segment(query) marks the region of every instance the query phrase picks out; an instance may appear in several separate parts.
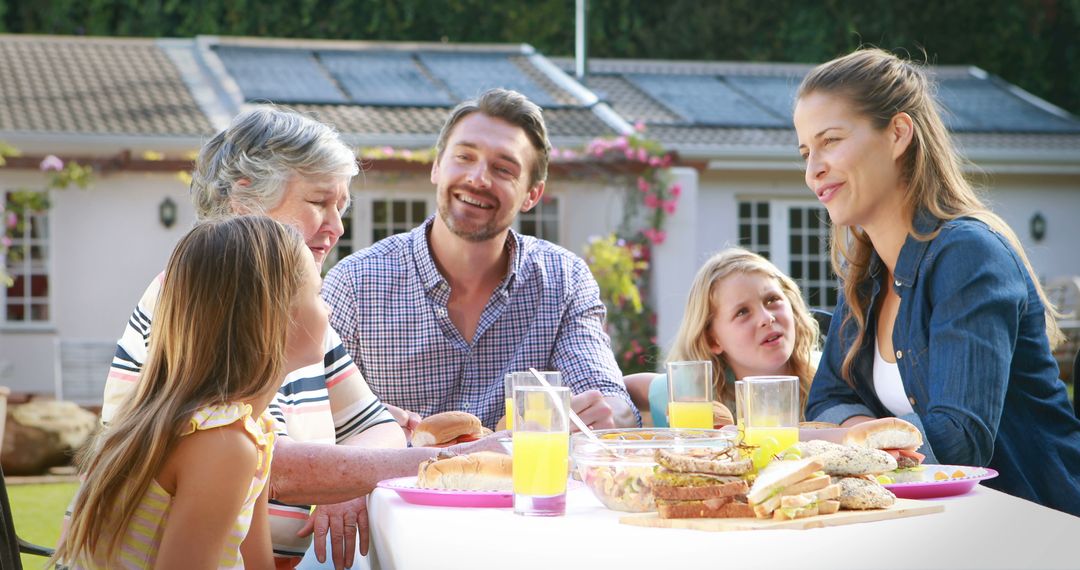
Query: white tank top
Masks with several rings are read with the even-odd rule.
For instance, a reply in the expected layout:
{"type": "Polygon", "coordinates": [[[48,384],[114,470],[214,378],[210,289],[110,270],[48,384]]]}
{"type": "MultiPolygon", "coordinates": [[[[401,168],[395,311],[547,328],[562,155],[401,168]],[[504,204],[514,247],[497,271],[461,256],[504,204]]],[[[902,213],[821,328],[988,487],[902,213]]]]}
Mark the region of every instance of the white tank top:
{"type": "Polygon", "coordinates": [[[874,388],[879,399],[886,408],[897,417],[914,412],[905,391],[897,363],[891,363],[884,360],[880,353],[880,348],[875,340],[873,375],[874,388]]]}

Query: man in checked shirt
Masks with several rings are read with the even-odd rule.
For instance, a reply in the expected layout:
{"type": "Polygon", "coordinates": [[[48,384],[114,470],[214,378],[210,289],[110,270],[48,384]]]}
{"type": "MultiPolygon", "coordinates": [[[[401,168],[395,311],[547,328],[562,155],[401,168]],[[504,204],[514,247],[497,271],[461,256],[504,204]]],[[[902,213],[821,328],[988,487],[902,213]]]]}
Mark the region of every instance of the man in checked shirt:
{"type": "Polygon", "coordinates": [[[494,88],[455,107],[440,133],[430,179],[436,188],[438,213],[410,232],[389,237],[344,259],[331,270],[324,281],[323,296],[332,308],[331,322],[369,384],[409,434],[421,417],[449,410],[463,410],[478,416],[486,427],[493,428],[504,413],[503,375],[532,368],[558,371],[573,393],[571,404],[583,421],[595,428],[638,426],[641,418],[628,396],[602,324],[606,313],[596,282],[582,258],[556,245],[511,230],[516,215],[534,208],[544,193],[550,146],[540,108],[517,92],[494,88]]]}

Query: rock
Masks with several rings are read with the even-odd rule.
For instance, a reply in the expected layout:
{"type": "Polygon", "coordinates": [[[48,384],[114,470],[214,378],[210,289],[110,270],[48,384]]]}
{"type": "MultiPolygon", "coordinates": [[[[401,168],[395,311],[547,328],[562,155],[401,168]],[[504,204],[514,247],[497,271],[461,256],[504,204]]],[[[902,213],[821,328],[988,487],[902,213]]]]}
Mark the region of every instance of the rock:
{"type": "Polygon", "coordinates": [[[95,415],[70,402],[43,400],[10,406],[5,428],[0,462],[6,475],[37,475],[45,473],[50,467],[69,464],[73,454],[91,437],[99,422],[95,415]]]}

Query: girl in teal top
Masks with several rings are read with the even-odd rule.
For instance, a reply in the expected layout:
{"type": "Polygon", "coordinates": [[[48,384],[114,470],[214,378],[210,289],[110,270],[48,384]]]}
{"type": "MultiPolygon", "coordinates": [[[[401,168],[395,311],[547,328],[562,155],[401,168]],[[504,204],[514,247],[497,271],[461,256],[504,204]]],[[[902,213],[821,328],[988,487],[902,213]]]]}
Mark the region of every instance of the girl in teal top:
{"type": "MultiPolygon", "coordinates": [[[[730,410],[735,408],[734,381],[747,376],[768,375],[792,375],[800,378],[800,399],[803,406],[816,366],[815,358],[819,340],[819,328],[806,306],[797,284],[765,258],[742,248],[728,248],[712,256],[698,272],[692,284],[682,322],[669,356],[670,361],[711,360],[714,364],[714,393],[718,401],[730,410]]],[[[642,375],[627,378],[628,390],[641,396],[647,383],[648,403],[655,427],[667,427],[668,392],[666,375],[651,377],[642,375]]]]}

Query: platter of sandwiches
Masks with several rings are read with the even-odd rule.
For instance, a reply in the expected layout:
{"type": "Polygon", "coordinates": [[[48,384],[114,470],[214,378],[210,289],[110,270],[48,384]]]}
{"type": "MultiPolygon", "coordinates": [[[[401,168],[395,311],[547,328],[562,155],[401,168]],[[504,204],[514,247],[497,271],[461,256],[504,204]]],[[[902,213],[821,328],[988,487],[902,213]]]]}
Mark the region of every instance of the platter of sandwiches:
{"type": "Polygon", "coordinates": [[[719,531],[730,530],[815,528],[921,515],[944,511],[944,505],[898,498],[877,480],[879,475],[896,471],[897,463],[893,454],[872,447],[813,440],[798,443],[755,475],[751,475],[750,461],[737,452],[710,456],[683,454],[665,450],[657,451],[656,460],[659,466],[653,480],[658,512],[621,516],[620,522],[630,525],[719,531]]]}

